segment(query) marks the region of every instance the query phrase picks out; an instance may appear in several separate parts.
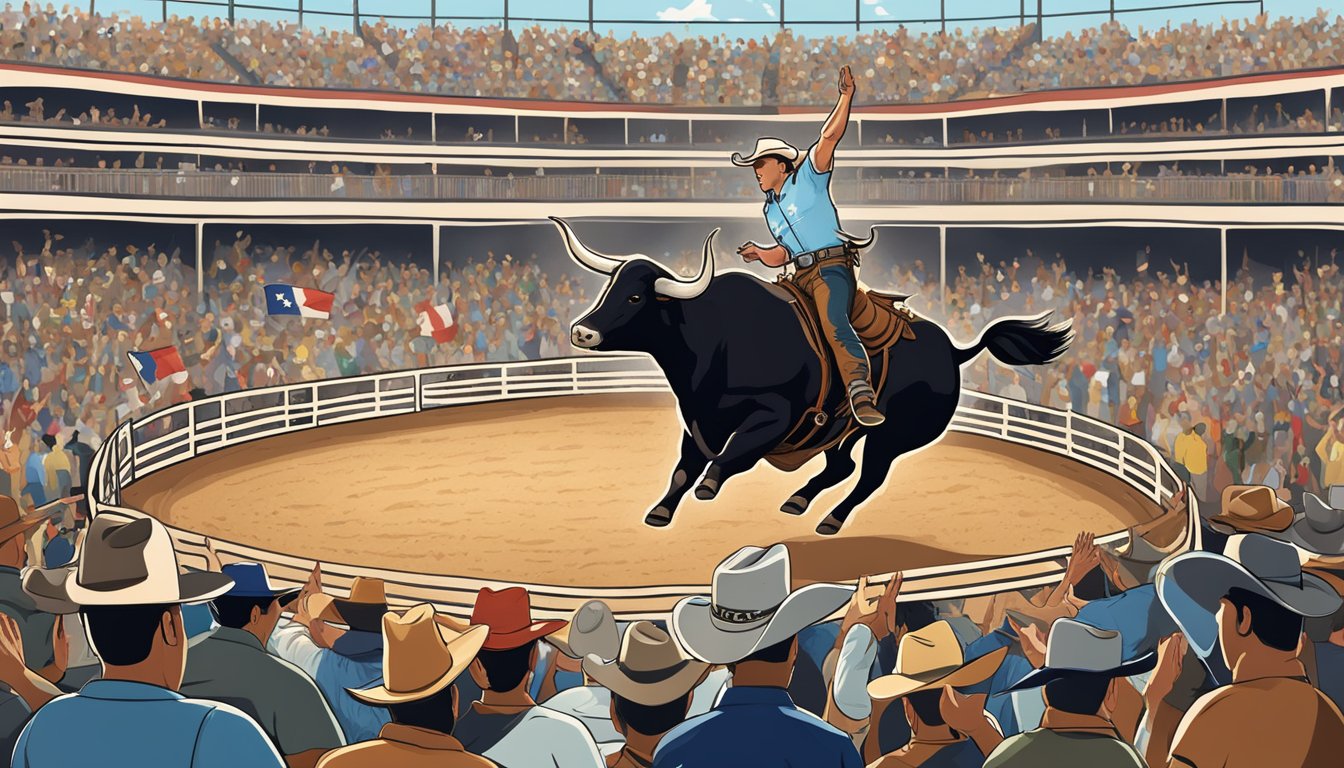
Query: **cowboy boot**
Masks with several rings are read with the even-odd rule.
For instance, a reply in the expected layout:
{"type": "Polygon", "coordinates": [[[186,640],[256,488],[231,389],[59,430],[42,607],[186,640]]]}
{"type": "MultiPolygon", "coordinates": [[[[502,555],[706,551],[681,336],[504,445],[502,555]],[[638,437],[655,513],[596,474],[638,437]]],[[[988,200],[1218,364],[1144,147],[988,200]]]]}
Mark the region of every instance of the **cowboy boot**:
{"type": "Polygon", "coordinates": [[[884,423],[885,417],[877,408],[877,397],[870,384],[865,380],[857,380],[850,383],[848,388],[851,407],[855,417],[859,424],[865,427],[875,427],[884,423]]]}

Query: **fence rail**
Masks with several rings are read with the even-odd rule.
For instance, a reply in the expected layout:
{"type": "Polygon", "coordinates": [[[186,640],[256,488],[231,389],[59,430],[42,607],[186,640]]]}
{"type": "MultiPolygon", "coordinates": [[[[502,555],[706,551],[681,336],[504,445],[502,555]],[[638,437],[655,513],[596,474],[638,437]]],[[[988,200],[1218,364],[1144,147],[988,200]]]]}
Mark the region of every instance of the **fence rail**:
{"type": "MultiPolygon", "coordinates": [[[[209,452],[279,434],[345,422],[483,402],[589,393],[668,392],[663,374],[645,356],[621,355],[433,368],[312,382],[233,393],[177,405],[119,426],[94,456],[90,474],[90,506],[95,514],[121,503],[122,490],[141,478],[209,452]]],[[[1120,479],[1158,505],[1182,491],[1182,483],[1153,446],[1131,434],[1082,415],[966,390],[950,429],[1016,443],[1070,458],[1120,479]]],[[[902,598],[913,600],[948,599],[1044,585],[1061,578],[1068,546],[975,562],[907,571],[902,598]]],[[[357,575],[386,579],[390,601],[398,606],[426,600],[457,616],[468,617],[477,589],[507,584],[483,578],[424,574],[323,562],[324,580],[340,590],[357,575]]],[[[566,585],[530,585],[537,613],[548,618],[564,617],[586,598],[602,598],[624,619],[661,617],[680,597],[704,593],[709,588],[702,584],[601,588],[566,585]]],[[[278,582],[300,585],[314,563],[300,554],[277,552],[244,543],[212,540],[225,560],[244,559],[266,563],[278,582]]],[[[204,567],[204,536],[170,527],[176,547],[185,564],[204,567]]],[[[1191,498],[1185,545],[1199,545],[1197,501],[1191,498]]],[[[1122,541],[1128,534],[1120,530],[1098,539],[1104,543],[1122,541]]]]}
{"type": "MultiPolygon", "coordinates": [[[[746,179],[729,175],[626,174],[479,176],[437,174],[378,176],[288,173],[54,168],[0,166],[0,192],[249,200],[330,199],[482,201],[487,200],[678,200],[735,201],[759,199],[760,191],[746,179]]],[[[1319,173],[1299,176],[1137,177],[931,178],[837,179],[831,185],[838,202],[856,204],[954,204],[1060,202],[1294,203],[1315,204],[1344,202],[1344,173],[1319,173]]]]}

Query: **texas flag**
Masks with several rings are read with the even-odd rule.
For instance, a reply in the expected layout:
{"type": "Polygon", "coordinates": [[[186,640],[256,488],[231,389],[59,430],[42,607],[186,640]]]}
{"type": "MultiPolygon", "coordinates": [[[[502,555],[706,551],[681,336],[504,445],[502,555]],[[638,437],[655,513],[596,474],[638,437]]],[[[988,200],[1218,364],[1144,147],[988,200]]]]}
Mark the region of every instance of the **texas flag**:
{"type": "Polygon", "coordinates": [[[445,343],[450,341],[456,336],[457,330],[450,309],[447,305],[434,305],[427,299],[413,306],[417,313],[417,320],[422,336],[432,337],[437,343],[445,343]]]}
{"type": "Polygon", "coordinates": [[[171,378],[173,382],[180,384],[186,381],[188,376],[183,360],[175,347],[169,346],[148,351],[131,351],[127,354],[142,380],[149,386],[161,380],[171,378]]]}
{"type": "Polygon", "coordinates": [[[307,318],[329,319],[334,300],[334,294],[310,288],[304,288],[278,284],[272,284],[264,287],[268,314],[273,315],[289,315],[307,318]]]}

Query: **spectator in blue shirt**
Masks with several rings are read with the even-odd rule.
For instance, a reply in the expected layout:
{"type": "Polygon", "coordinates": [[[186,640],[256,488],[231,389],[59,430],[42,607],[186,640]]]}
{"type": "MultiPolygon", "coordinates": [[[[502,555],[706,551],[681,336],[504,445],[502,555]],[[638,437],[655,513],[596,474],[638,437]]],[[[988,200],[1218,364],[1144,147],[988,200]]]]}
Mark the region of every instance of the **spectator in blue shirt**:
{"type": "Polygon", "coordinates": [[[795,706],[787,690],[798,651],[798,634],[804,629],[825,619],[848,602],[853,590],[835,585],[813,584],[791,593],[789,552],[783,544],[768,548],[745,547],[716,567],[710,597],[690,597],[676,605],[669,628],[687,654],[710,664],[727,664],[733,675],[732,684],[709,713],[685,722],[662,738],[654,757],[654,768],[737,766],[820,768],[831,766],[850,768],[863,765],[850,736],[795,706]]]}
{"type": "Polygon", "coordinates": [[[25,479],[24,494],[30,497],[33,507],[43,507],[48,501],[46,485],[47,475],[44,459],[50,451],[50,447],[43,441],[39,440],[32,443],[32,451],[25,462],[25,479]]]}
{"type": "Polygon", "coordinates": [[[98,764],[105,767],[208,768],[221,767],[283,768],[284,763],[259,726],[242,712],[228,705],[185,698],[179,692],[188,651],[181,604],[216,597],[233,586],[230,578],[216,572],[181,573],[167,529],[154,519],[104,512],[93,521],[78,563],[66,568],[28,571],[23,587],[38,600],[80,612],[91,643],[102,663],[102,679],[89,681],[79,692],[57,697],[39,709],[21,733],[13,755],[15,768],[98,764]]]}

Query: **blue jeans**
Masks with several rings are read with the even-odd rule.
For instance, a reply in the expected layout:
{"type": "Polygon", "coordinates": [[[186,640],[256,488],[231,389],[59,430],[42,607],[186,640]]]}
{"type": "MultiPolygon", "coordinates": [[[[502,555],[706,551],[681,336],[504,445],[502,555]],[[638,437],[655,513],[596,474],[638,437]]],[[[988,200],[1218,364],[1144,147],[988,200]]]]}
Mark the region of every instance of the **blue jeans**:
{"type": "Polygon", "coordinates": [[[849,315],[857,288],[856,279],[852,268],[841,265],[821,267],[819,274],[822,283],[813,286],[813,293],[828,342],[836,359],[837,365],[847,385],[857,381],[868,381],[870,372],[866,351],[850,323],[849,315]]]}

